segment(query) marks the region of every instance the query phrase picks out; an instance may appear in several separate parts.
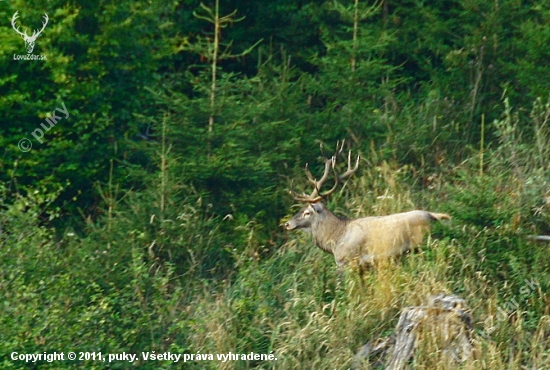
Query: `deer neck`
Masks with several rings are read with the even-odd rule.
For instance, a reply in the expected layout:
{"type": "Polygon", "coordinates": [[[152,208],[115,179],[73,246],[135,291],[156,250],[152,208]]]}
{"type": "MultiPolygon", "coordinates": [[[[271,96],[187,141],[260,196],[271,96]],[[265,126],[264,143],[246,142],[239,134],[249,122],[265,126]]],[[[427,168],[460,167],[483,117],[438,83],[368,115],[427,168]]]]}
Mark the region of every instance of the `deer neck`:
{"type": "Polygon", "coordinates": [[[315,225],[312,225],[312,236],[317,246],[324,251],[333,255],[336,247],[344,234],[348,220],[337,216],[329,210],[325,208],[323,218],[318,221],[315,225]]]}

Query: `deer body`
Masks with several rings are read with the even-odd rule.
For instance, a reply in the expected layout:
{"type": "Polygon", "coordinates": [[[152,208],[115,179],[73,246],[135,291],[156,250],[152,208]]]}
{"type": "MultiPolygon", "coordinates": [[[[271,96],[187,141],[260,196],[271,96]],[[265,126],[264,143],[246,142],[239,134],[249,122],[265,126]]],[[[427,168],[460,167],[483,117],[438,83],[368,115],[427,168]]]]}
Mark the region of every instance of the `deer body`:
{"type": "Polygon", "coordinates": [[[336,216],[322,203],[318,202],[307,205],[285,224],[286,230],[302,229],[310,233],[318,247],[324,251],[333,254],[338,266],[343,266],[355,259],[359,264],[370,263],[380,260],[398,256],[422,243],[424,236],[429,229],[432,221],[451,218],[446,214],[417,210],[384,216],[347,219],[336,216]]]}
{"type": "Polygon", "coordinates": [[[290,192],[296,200],[309,203],[284,225],[287,230],[301,229],[311,234],[317,246],[324,251],[333,254],[337,265],[342,266],[355,259],[359,264],[369,263],[401,255],[416,246],[422,243],[424,236],[430,228],[430,222],[438,220],[450,219],[449,215],[442,213],[434,213],[421,210],[417,210],[384,216],[349,219],[336,216],[321,201],[334,192],[341,181],[349,177],[357,170],[360,159],[358,155],[354,168],[351,162],[351,150],[348,155],[347,171],[340,175],[336,171],[336,157],[342,153],[344,142],[340,147],[337,143],[337,153],[330,158],[326,158],[321,145],[321,150],[325,158],[325,168],[324,173],[320,180],[316,180],[306,165],[306,175],[309,181],[315,187],[310,195],[299,194],[292,190],[290,192]],[[334,186],[327,192],[321,193],[320,189],[327,179],[332,169],[335,179],[334,186]]]}

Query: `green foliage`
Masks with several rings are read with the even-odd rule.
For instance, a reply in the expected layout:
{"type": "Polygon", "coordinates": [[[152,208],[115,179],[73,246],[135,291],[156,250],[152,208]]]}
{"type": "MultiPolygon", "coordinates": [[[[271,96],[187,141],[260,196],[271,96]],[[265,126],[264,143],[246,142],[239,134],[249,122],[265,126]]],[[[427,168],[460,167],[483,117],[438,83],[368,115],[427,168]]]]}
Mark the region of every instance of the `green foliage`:
{"type": "MultiPolygon", "coordinates": [[[[1,2],[0,49],[0,110],[6,123],[0,126],[0,142],[4,150],[0,166],[0,350],[1,368],[22,368],[24,364],[10,360],[10,352],[38,353],[70,350],[109,353],[156,351],[178,353],[275,353],[277,362],[188,362],[177,366],[194,369],[216,368],[349,368],[356,349],[367,341],[390,333],[402,308],[423,302],[428,294],[441,291],[459,293],[473,310],[482,355],[476,366],[489,369],[549,367],[548,289],[550,284],[548,247],[528,238],[550,233],[550,103],[547,88],[548,5],[541,3],[462,1],[449,2],[277,1],[198,2],[176,2],[19,2],[1,2]],[[278,224],[292,212],[286,189],[293,178],[303,188],[305,162],[316,176],[322,171],[318,144],[330,148],[345,137],[348,148],[361,155],[361,171],[330,199],[329,207],[348,217],[385,214],[419,208],[452,214],[452,221],[437,226],[423,248],[384,269],[336,274],[333,259],[315,248],[309,237],[282,234],[278,224]],[[19,10],[21,24],[30,31],[46,12],[51,20],[36,44],[36,52],[47,54],[47,62],[11,60],[13,54],[23,53],[23,41],[7,21],[19,10]],[[27,137],[63,102],[71,117],[61,119],[30,152],[21,152],[16,144],[27,137]],[[521,305],[486,338],[485,322],[513,298],[521,298],[521,305]],[[525,294],[525,282],[536,279],[536,287],[525,294]]],[[[41,368],[104,368],[103,364],[92,361],[29,364],[41,368]]],[[[174,363],[138,361],[134,366],[153,369],[174,367],[174,363]]],[[[126,368],[128,364],[117,362],[108,368],[126,368]]]]}
{"type": "MultiPolygon", "coordinates": [[[[95,2],[79,7],[52,3],[47,8],[30,6],[12,3],[0,9],[3,19],[9,19],[16,10],[25,11],[21,21],[30,24],[45,13],[49,14],[49,24],[37,41],[36,51],[47,55],[47,61],[15,61],[5,57],[1,81],[5,91],[0,110],[10,125],[0,127],[2,146],[6,148],[4,161],[0,164],[3,182],[7,180],[6,173],[12,169],[19,183],[48,186],[70,182],[59,198],[59,203],[67,202],[79,193],[87,194],[66,206],[74,213],[77,207],[90,207],[97,202],[98,195],[93,192],[93,182],[104,179],[110,160],[115,158],[117,171],[125,172],[125,166],[117,164],[133,152],[128,143],[140,129],[132,120],[135,112],[145,113],[152,108],[146,104],[145,86],[156,84],[157,71],[163,66],[162,58],[169,52],[170,44],[155,42],[162,23],[162,15],[170,10],[171,6],[160,4],[147,6],[136,4],[125,6],[95,2]],[[43,125],[49,126],[44,119],[62,103],[67,107],[69,117],[60,121],[44,135],[43,144],[36,141],[30,134],[43,125]],[[18,150],[17,144],[24,136],[33,142],[32,152],[23,153],[18,150]]],[[[22,40],[6,23],[1,30],[10,40],[3,52],[9,55],[22,53],[22,40]]]]}

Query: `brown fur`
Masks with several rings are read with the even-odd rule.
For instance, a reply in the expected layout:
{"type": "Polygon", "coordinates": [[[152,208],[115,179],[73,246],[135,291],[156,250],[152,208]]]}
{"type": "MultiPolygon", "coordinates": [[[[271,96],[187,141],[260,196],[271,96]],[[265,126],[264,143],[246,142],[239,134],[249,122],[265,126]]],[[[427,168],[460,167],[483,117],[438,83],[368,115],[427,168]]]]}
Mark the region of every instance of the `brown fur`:
{"type": "Polygon", "coordinates": [[[332,213],[322,202],[307,204],[289,221],[285,224],[286,230],[302,229],[310,233],[318,247],[326,252],[333,254],[338,267],[355,260],[360,264],[369,263],[401,255],[409,250],[422,243],[425,234],[429,231],[431,221],[450,220],[450,215],[418,210],[384,216],[349,219],[341,218],[332,213]]]}

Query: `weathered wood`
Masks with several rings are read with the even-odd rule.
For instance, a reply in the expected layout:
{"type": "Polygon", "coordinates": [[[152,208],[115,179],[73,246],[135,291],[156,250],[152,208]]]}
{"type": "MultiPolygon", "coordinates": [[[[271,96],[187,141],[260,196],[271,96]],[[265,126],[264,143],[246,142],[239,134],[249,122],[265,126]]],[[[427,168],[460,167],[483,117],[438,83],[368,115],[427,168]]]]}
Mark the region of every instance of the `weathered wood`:
{"type": "Polygon", "coordinates": [[[371,365],[376,368],[384,366],[386,370],[399,370],[404,369],[414,356],[419,342],[428,336],[432,336],[446,363],[458,365],[473,358],[474,351],[472,336],[473,327],[471,315],[465,304],[464,300],[454,295],[446,295],[442,293],[437,295],[429,296],[426,306],[408,307],[402,310],[398,323],[393,334],[386,338],[367,343],[359,349],[353,360],[352,368],[359,369],[364,361],[368,359],[371,365]]]}

